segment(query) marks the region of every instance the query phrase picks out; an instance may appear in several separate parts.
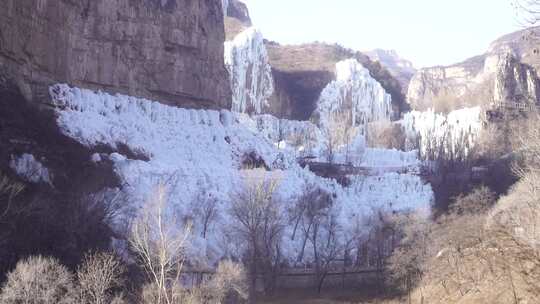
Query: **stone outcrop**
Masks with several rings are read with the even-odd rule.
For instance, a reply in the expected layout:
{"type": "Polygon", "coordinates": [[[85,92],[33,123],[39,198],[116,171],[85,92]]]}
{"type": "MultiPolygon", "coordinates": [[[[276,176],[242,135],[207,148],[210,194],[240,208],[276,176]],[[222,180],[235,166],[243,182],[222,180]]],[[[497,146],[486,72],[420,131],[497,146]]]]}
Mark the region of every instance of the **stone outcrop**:
{"type": "Polygon", "coordinates": [[[132,95],[159,101],[171,105],[198,108],[228,108],[230,104],[230,93],[227,74],[223,62],[224,27],[221,0],[77,0],[2,0],[0,4],[0,66],[16,79],[18,85],[28,100],[40,101],[47,96],[47,88],[52,83],[63,82],[82,87],[132,95]]]}
{"type": "Polygon", "coordinates": [[[535,68],[519,62],[514,56],[507,54],[498,64],[497,71],[495,76],[494,91],[494,101],[498,104],[506,102],[508,103],[537,104],[539,100],[540,92],[540,81],[537,76],[535,68]]]}
{"type": "Polygon", "coordinates": [[[386,92],[391,95],[393,111],[397,117],[408,108],[399,82],[378,62],[373,61],[363,53],[346,49],[340,46],[321,43],[315,43],[300,45],[283,45],[273,42],[267,42],[266,46],[268,51],[270,64],[272,68],[274,77],[276,83],[274,93],[270,100],[270,106],[273,114],[283,117],[300,120],[305,120],[310,118],[316,108],[316,104],[324,88],[336,78],[336,64],[342,60],[355,59],[365,67],[373,78],[380,83],[386,92]]]}
{"type": "Polygon", "coordinates": [[[226,0],[224,1],[228,1],[227,10],[227,16],[238,20],[244,25],[248,27],[252,25],[252,22],[250,16],[249,11],[245,3],[242,2],[237,0],[226,0]]]}
{"type": "Polygon", "coordinates": [[[374,61],[379,61],[400,83],[404,94],[408,93],[407,92],[408,86],[411,79],[417,71],[413,64],[409,61],[400,57],[398,53],[394,50],[373,49],[374,50],[363,52],[367,55],[374,61]]]}
{"type": "Polygon", "coordinates": [[[534,28],[529,30],[517,32],[506,36],[494,42],[485,54],[468,59],[463,62],[450,66],[442,66],[422,69],[417,72],[410,82],[407,94],[407,99],[412,108],[416,110],[425,110],[432,107],[436,110],[451,111],[462,107],[481,106],[488,108],[505,103],[537,103],[539,83],[537,67],[540,67],[540,57],[534,41],[538,42],[537,36],[531,34],[538,29],[534,28]]]}
{"type": "Polygon", "coordinates": [[[252,23],[247,6],[243,2],[236,0],[222,0],[225,16],[225,32],[227,41],[232,40],[239,34],[243,31],[252,26],[252,23]]]}

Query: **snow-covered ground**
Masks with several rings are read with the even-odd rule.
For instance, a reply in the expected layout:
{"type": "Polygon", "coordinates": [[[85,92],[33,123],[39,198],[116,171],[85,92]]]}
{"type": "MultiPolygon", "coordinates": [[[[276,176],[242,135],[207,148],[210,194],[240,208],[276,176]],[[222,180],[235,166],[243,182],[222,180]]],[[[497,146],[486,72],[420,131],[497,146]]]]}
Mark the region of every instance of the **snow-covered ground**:
{"type": "MultiPolygon", "coordinates": [[[[108,158],[113,161],[115,171],[124,185],[121,190],[137,208],[143,205],[159,184],[167,186],[170,211],[182,218],[194,219],[194,234],[191,248],[193,255],[202,257],[202,262],[212,263],[226,255],[237,255],[242,247],[224,233],[231,222],[228,210],[232,195],[242,188],[246,174],[242,167],[242,158],[249,154],[257,155],[263,160],[269,171],[264,175],[279,176],[279,186],[276,194],[285,205],[282,212],[286,212],[303,193],[304,189],[315,186],[333,195],[332,211],[335,215],[340,229],[340,241],[345,242],[354,228],[376,208],[386,208],[400,210],[429,207],[433,196],[431,188],[423,183],[419,177],[411,174],[383,173],[375,176],[351,178],[351,187],[343,187],[335,181],[319,177],[296,163],[297,154],[307,147],[304,143],[295,145],[299,140],[297,134],[309,133],[316,147],[324,140],[317,127],[310,123],[281,120],[267,115],[250,117],[244,114],[227,111],[193,110],[171,107],[155,102],[122,95],[113,95],[60,85],[56,85],[50,90],[53,101],[57,104],[58,124],[64,134],[89,147],[104,145],[114,148],[120,145],[127,147],[136,155],[145,156],[138,159],[130,159],[120,153],[93,155],[92,162],[108,158]],[[201,197],[209,197],[217,201],[218,216],[211,226],[205,239],[201,235],[201,222],[197,214],[197,206],[201,204],[201,197]]],[[[388,151],[367,149],[362,163],[373,166],[418,165],[413,152],[388,151]]],[[[290,238],[291,228],[289,224],[283,239],[284,260],[295,260],[300,244],[290,238]]]]}

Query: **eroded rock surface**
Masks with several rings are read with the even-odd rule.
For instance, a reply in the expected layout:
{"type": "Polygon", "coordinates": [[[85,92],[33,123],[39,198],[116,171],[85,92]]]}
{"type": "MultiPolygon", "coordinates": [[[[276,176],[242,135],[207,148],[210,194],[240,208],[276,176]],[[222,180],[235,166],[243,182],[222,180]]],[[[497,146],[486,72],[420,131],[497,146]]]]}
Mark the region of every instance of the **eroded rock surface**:
{"type": "Polygon", "coordinates": [[[40,101],[47,96],[47,88],[51,83],[63,82],[82,87],[121,93],[158,100],[169,105],[198,108],[228,108],[230,104],[230,92],[227,73],[223,63],[223,52],[224,30],[222,5],[220,0],[197,1],[180,0],[4,0],[0,2],[0,63],[17,81],[27,99],[40,101]]]}
{"type": "Polygon", "coordinates": [[[434,106],[437,111],[450,111],[465,107],[476,106],[491,107],[500,105],[504,103],[517,103],[534,104],[538,102],[538,93],[539,87],[538,71],[540,56],[536,47],[538,42],[537,27],[527,30],[514,33],[504,36],[493,43],[485,54],[468,59],[463,62],[450,66],[443,66],[421,69],[412,79],[408,88],[407,99],[413,109],[418,110],[425,110],[434,106]]]}

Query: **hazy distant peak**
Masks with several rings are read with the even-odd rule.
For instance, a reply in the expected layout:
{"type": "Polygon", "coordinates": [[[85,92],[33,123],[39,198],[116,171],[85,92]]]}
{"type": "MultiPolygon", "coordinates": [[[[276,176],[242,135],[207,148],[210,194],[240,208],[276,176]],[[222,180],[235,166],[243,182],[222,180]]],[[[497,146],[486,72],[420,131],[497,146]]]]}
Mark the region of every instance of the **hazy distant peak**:
{"type": "Polygon", "coordinates": [[[364,52],[366,54],[373,60],[380,61],[383,65],[394,66],[406,69],[410,69],[415,70],[414,64],[410,61],[401,57],[396,50],[375,49],[370,51],[364,52]]]}

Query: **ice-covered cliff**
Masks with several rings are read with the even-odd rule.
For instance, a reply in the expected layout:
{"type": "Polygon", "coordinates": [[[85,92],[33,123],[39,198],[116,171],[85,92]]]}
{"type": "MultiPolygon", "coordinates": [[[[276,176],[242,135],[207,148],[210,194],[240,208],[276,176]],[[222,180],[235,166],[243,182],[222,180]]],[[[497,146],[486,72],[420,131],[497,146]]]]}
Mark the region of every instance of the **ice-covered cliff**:
{"type": "Polygon", "coordinates": [[[336,63],[336,80],[327,85],[320,95],[314,115],[318,121],[319,126],[324,130],[329,128],[332,119],[336,119],[335,115],[344,115],[342,119],[347,119],[352,126],[360,128],[360,133],[364,135],[366,126],[369,122],[385,120],[390,120],[393,114],[392,110],[391,97],[384,89],[379,82],[372,78],[368,70],[361,65],[356,59],[350,59],[336,63]]]}
{"type": "Polygon", "coordinates": [[[464,160],[474,149],[483,126],[482,119],[482,111],[480,107],[473,108],[465,108],[453,111],[447,114],[437,113],[432,109],[423,112],[417,111],[413,111],[404,115],[404,117],[400,122],[404,129],[407,139],[407,144],[409,148],[418,148],[422,157],[432,160],[437,159],[440,157],[458,160],[464,160]]]}
{"type": "Polygon", "coordinates": [[[268,105],[268,100],[274,91],[274,87],[271,67],[268,62],[268,56],[264,42],[263,36],[258,29],[251,27],[237,35],[234,40],[225,42],[225,64],[229,73],[230,79],[230,83],[233,94],[232,101],[232,111],[244,113],[259,114],[263,112],[264,107],[268,105]]]}
{"type": "MultiPolygon", "coordinates": [[[[115,95],[58,85],[50,89],[58,117],[57,122],[63,134],[92,149],[99,147],[109,147],[107,151],[92,156],[92,162],[111,161],[122,188],[108,190],[120,192],[136,209],[142,206],[158,185],[166,185],[171,210],[181,219],[191,219],[195,226],[190,248],[194,256],[200,257],[199,263],[212,263],[227,255],[238,256],[244,246],[228,235],[227,230],[232,220],[228,211],[232,194],[241,189],[246,176],[258,173],[245,167],[246,156],[258,158],[266,169],[261,174],[279,178],[279,185],[276,195],[285,203],[294,204],[302,195],[307,187],[317,187],[331,194],[334,200],[330,210],[335,216],[339,242],[344,244],[354,237],[361,237],[363,233],[357,231],[358,225],[366,225],[365,219],[376,210],[405,210],[429,207],[433,194],[430,186],[425,184],[418,176],[384,171],[371,176],[358,176],[351,179],[351,185],[345,188],[334,180],[321,178],[296,164],[295,154],[306,146],[298,134],[309,134],[315,146],[320,145],[320,136],[315,126],[309,123],[280,120],[268,115],[250,117],[244,114],[227,111],[193,110],[172,107],[142,99],[121,95],[115,95]],[[216,203],[217,217],[210,225],[206,234],[202,234],[202,220],[197,210],[207,199],[216,203]]],[[[373,150],[366,162],[375,167],[406,164],[418,166],[414,153],[390,152],[389,157],[377,157],[380,153],[373,150]]],[[[299,262],[298,255],[302,241],[291,239],[292,228],[288,223],[283,238],[283,260],[304,263],[311,261],[308,254],[299,262]]],[[[291,209],[284,206],[283,213],[291,209]]],[[[128,219],[133,214],[124,214],[128,219]]]]}

